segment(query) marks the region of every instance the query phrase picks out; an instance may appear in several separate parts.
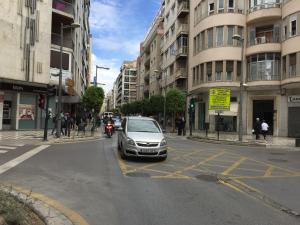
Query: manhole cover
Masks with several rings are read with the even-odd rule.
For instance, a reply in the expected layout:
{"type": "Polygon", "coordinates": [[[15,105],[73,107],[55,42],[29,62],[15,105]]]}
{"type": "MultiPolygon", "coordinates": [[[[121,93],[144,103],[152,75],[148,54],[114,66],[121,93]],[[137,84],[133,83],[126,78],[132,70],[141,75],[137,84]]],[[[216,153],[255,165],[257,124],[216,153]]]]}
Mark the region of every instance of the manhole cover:
{"type": "Polygon", "coordinates": [[[288,162],[288,160],[282,159],[268,159],[269,161],[276,162],[288,162]]]}
{"type": "Polygon", "coordinates": [[[218,182],[219,179],[218,179],[217,175],[201,174],[202,175],[197,175],[196,177],[197,179],[209,182],[218,182]]]}
{"type": "Polygon", "coordinates": [[[139,172],[129,172],[131,173],[126,173],[127,176],[132,177],[142,177],[147,178],[151,176],[147,173],[139,172]]]}
{"type": "Polygon", "coordinates": [[[279,152],[272,152],[269,154],[274,155],[285,155],[285,153],[279,152]]]}

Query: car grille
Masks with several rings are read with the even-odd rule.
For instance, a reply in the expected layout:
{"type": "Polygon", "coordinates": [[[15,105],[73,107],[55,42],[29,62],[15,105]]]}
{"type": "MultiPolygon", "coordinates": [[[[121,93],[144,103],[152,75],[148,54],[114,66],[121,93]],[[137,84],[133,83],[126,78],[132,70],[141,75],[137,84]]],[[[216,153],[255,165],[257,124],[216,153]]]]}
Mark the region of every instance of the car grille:
{"type": "Polygon", "coordinates": [[[155,142],[137,142],[137,145],[140,147],[157,147],[159,143],[155,142]]]}

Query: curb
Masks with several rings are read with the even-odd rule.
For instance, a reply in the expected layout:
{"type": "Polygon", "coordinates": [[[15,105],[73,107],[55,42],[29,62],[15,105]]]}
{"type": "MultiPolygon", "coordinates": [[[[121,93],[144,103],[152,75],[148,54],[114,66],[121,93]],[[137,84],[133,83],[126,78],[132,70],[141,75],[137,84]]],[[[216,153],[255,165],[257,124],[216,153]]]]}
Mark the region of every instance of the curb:
{"type": "Polygon", "coordinates": [[[267,147],[267,144],[254,143],[246,142],[233,141],[223,140],[218,140],[206,138],[204,138],[193,136],[188,136],[187,139],[196,141],[208,143],[221,144],[233,145],[242,146],[260,147],[267,147]]]}
{"type": "Polygon", "coordinates": [[[48,225],[89,225],[79,214],[67,208],[57,201],[49,198],[38,193],[32,192],[31,190],[27,190],[19,187],[13,186],[9,186],[5,185],[5,186],[0,189],[12,195],[19,201],[23,203],[28,207],[35,213],[48,225]]]}

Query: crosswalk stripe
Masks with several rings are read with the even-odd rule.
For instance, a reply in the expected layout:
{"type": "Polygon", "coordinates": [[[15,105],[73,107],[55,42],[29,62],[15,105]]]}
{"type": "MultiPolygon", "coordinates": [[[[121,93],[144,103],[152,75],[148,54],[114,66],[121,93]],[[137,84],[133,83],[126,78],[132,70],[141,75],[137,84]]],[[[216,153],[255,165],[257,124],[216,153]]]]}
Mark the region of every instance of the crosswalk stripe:
{"type": "Polygon", "coordinates": [[[16,147],[6,146],[0,146],[0,149],[6,149],[11,150],[16,149],[16,147]]]}
{"type": "Polygon", "coordinates": [[[3,154],[8,152],[5,150],[0,150],[0,154],[3,154]]]}

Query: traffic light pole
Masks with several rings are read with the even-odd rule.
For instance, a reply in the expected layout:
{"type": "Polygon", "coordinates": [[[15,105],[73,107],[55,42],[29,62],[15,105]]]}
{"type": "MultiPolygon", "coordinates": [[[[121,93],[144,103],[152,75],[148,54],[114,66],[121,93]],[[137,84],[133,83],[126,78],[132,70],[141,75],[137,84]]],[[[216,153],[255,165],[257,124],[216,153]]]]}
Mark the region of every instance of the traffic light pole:
{"type": "Polygon", "coordinates": [[[43,141],[49,141],[47,140],[48,128],[49,112],[49,101],[50,97],[48,92],[47,94],[46,103],[46,108],[45,112],[46,114],[45,119],[44,132],[44,136],[43,141]]]}

